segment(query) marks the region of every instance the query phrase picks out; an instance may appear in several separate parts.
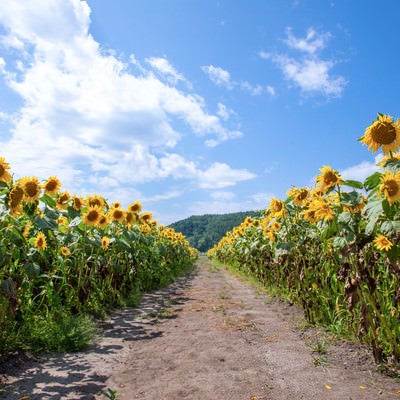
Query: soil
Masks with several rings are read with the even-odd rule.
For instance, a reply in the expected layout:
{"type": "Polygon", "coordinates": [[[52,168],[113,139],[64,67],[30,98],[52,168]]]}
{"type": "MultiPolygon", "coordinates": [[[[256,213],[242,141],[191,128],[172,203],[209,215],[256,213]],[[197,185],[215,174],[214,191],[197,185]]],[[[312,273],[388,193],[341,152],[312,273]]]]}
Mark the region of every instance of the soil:
{"type": "Polygon", "coordinates": [[[200,257],[195,270],[164,289],[145,294],[139,308],[126,308],[115,311],[102,324],[102,334],[87,351],[61,355],[35,356],[24,353],[0,360],[3,383],[0,388],[0,398],[12,400],[112,399],[171,400],[281,400],[285,399],[356,400],[400,399],[400,380],[379,372],[368,348],[348,341],[336,340],[323,329],[310,327],[304,321],[302,311],[295,306],[270,298],[266,293],[242,278],[232,276],[224,269],[216,266],[205,257],[200,257]]]}

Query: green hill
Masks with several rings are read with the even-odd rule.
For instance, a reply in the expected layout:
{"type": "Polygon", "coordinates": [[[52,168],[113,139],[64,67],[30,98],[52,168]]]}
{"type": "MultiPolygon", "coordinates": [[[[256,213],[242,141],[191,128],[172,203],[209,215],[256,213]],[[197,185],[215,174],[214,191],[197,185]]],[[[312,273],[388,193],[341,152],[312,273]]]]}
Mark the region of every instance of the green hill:
{"type": "Polygon", "coordinates": [[[196,247],[199,251],[204,252],[211,248],[220,241],[223,236],[234,227],[242,223],[246,217],[246,216],[257,217],[261,215],[261,211],[250,211],[246,212],[242,212],[223,214],[209,214],[198,216],[193,216],[168,225],[176,231],[182,233],[187,239],[192,247],[196,247]]]}

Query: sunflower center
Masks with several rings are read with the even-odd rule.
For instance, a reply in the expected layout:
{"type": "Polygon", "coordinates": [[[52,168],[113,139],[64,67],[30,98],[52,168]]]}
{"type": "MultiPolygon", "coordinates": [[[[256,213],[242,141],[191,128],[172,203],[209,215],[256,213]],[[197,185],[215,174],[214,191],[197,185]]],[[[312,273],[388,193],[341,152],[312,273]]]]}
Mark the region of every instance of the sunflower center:
{"type": "Polygon", "coordinates": [[[380,121],[371,129],[371,135],[374,141],[377,143],[384,145],[390,144],[394,142],[396,138],[396,132],[395,128],[392,123],[388,122],[384,122],[380,121]]]}
{"type": "Polygon", "coordinates": [[[39,239],[38,237],[37,246],[39,247],[43,247],[44,243],[44,241],[42,237],[40,237],[39,239]]]}
{"type": "Polygon", "coordinates": [[[2,176],[6,171],[6,170],[3,165],[0,164],[0,176],[2,176]]]}
{"type": "Polygon", "coordinates": [[[336,174],[330,171],[325,174],[324,179],[325,184],[327,184],[327,185],[336,183],[338,180],[336,174]]]}
{"type": "Polygon", "coordinates": [[[92,210],[88,212],[87,216],[87,220],[91,222],[93,222],[97,220],[99,216],[98,212],[96,210],[92,210]]]}
{"type": "Polygon", "coordinates": [[[391,181],[387,181],[385,185],[385,188],[389,197],[393,197],[394,196],[399,192],[399,188],[398,183],[394,180],[389,180],[391,181]]]}
{"type": "Polygon", "coordinates": [[[10,193],[10,207],[13,208],[17,207],[18,205],[21,201],[23,197],[23,192],[22,188],[18,187],[15,187],[10,193]]]}
{"type": "Polygon", "coordinates": [[[24,189],[25,189],[25,193],[30,197],[35,197],[38,193],[38,187],[36,183],[34,182],[27,182],[24,189]]]}
{"type": "Polygon", "coordinates": [[[53,181],[51,181],[47,183],[45,189],[49,191],[52,191],[56,189],[57,187],[57,182],[53,181]]]}

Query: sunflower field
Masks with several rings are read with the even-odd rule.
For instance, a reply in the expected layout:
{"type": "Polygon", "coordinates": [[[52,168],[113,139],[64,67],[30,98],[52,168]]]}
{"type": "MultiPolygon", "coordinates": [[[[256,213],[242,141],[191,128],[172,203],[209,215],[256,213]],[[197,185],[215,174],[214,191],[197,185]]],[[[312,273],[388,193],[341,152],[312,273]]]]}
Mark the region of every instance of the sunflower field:
{"type": "Polygon", "coordinates": [[[382,151],[382,157],[375,172],[362,182],[343,179],[337,171],[328,166],[322,167],[313,187],[289,188],[286,199],[272,199],[260,218],[247,218],[238,226],[229,231],[214,248],[209,250],[208,255],[243,272],[254,276],[274,293],[302,306],[308,322],[322,325],[341,335],[358,339],[371,347],[376,362],[385,367],[393,366],[397,368],[400,363],[400,155],[400,120],[395,121],[388,115],[378,114],[377,119],[366,129],[364,134],[359,140],[373,152],[382,151]]]}
{"type": "Polygon", "coordinates": [[[61,190],[61,183],[55,175],[40,183],[37,177],[26,177],[16,180],[11,176],[9,164],[0,156],[0,355],[20,348],[57,351],[80,350],[96,332],[93,317],[103,317],[113,307],[137,304],[141,293],[170,282],[189,267],[197,257],[197,250],[191,248],[184,236],[170,228],[159,225],[150,212],[142,212],[142,206],[137,200],[124,209],[118,201],[110,204],[101,196],[96,194],[83,198],[61,190]]]}

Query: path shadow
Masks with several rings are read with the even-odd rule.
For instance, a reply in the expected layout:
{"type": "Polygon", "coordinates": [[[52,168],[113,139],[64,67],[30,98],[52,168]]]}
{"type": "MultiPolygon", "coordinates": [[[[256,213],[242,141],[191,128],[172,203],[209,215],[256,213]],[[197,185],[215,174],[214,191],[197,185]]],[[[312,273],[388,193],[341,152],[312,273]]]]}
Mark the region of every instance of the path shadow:
{"type": "Polygon", "coordinates": [[[138,307],[113,310],[105,321],[99,321],[99,326],[101,330],[101,337],[86,350],[81,352],[55,355],[45,354],[35,356],[20,352],[0,358],[0,399],[18,400],[25,396],[30,400],[60,400],[66,398],[77,400],[89,400],[98,399],[98,395],[107,390],[106,383],[108,376],[107,372],[98,373],[95,366],[102,366],[101,371],[107,371],[107,366],[126,346],[126,342],[133,343],[144,340],[151,340],[162,335],[162,319],[178,318],[176,314],[180,310],[179,306],[191,300],[185,295],[197,273],[194,269],[178,279],[167,287],[144,294],[138,307]],[[1,375],[12,380],[10,384],[2,384],[1,375]],[[165,311],[173,307],[174,313],[170,315],[165,315],[165,311]]]}

